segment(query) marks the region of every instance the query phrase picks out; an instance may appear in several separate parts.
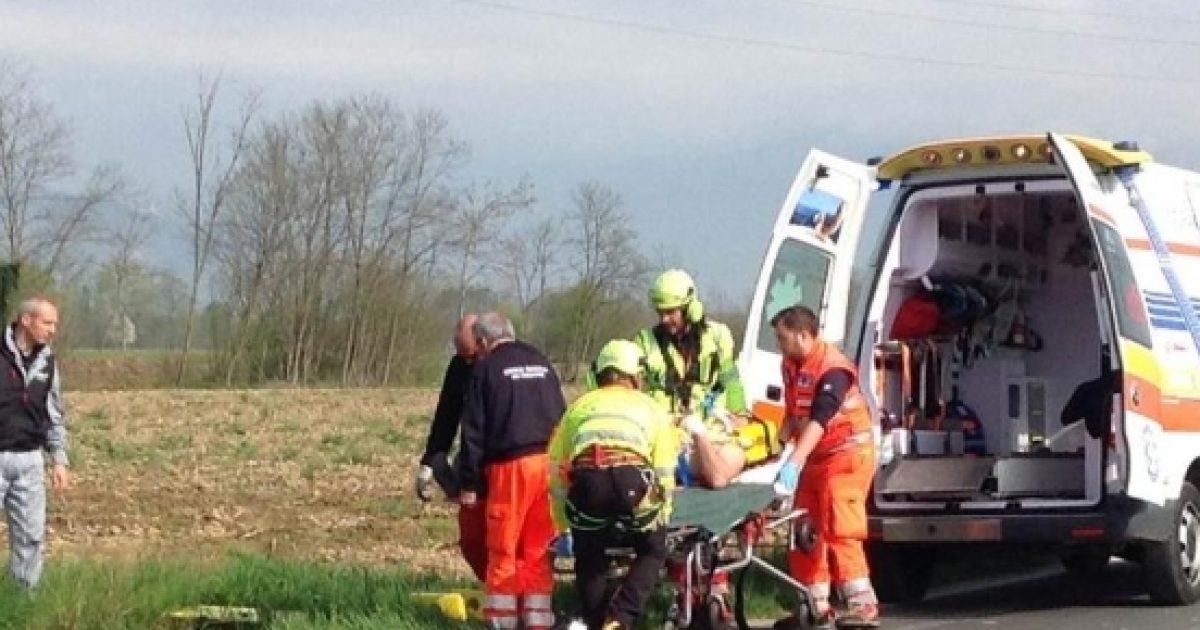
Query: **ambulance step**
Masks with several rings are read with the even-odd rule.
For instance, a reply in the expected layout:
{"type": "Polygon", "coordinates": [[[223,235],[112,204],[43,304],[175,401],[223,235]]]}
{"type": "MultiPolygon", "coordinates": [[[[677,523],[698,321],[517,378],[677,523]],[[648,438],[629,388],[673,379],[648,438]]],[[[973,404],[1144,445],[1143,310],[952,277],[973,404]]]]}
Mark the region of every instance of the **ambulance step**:
{"type": "Polygon", "coordinates": [[[928,498],[974,498],[983,490],[984,482],[991,474],[996,459],[991,457],[905,457],[894,462],[885,472],[881,478],[878,486],[880,494],[892,498],[901,495],[928,498]]]}

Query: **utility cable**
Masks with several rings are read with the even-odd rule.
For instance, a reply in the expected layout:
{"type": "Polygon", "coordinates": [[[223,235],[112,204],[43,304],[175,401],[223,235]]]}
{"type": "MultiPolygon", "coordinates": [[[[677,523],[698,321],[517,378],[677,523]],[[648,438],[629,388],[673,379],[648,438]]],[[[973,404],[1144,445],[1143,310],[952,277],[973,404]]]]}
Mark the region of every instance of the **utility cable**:
{"type": "Polygon", "coordinates": [[[1160,76],[1131,73],[1114,73],[1086,70],[1064,70],[1042,67],[988,63],[863,51],[797,44],[780,40],[771,40],[690,30],[530,7],[511,4],[495,0],[454,0],[461,3],[528,15],[692,39],[828,56],[836,56],[894,63],[996,71],[1076,78],[1137,81],[1181,85],[1200,85],[1200,79],[1160,76]]]}
{"type": "Polygon", "coordinates": [[[871,8],[845,3],[822,2],[814,0],[782,0],[788,4],[809,6],[833,11],[878,17],[944,24],[999,31],[1088,38],[1135,44],[1173,45],[1193,47],[1200,47],[1200,41],[1117,35],[1073,30],[999,24],[985,21],[916,14],[892,10],[871,8]]]}

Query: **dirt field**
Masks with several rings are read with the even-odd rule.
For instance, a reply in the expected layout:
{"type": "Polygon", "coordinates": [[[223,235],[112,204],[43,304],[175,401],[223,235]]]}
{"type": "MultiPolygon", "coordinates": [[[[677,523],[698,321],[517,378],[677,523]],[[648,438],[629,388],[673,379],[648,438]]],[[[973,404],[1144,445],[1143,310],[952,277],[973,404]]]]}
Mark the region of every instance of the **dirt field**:
{"type": "Polygon", "coordinates": [[[221,554],[232,547],[292,558],[344,560],[465,574],[468,570],[456,553],[452,505],[440,503],[423,508],[412,494],[412,476],[436,398],[434,390],[314,390],[67,392],[76,486],[65,498],[51,498],[51,554],[125,555],[158,552],[198,555],[221,554]]]}

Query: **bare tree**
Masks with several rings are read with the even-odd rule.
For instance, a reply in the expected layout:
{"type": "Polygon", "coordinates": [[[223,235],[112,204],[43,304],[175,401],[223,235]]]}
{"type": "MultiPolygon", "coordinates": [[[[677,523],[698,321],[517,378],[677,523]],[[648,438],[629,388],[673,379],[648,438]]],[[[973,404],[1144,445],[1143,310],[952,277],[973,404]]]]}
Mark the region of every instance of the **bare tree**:
{"type": "Polygon", "coordinates": [[[498,259],[510,255],[503,246],[507,243],[500,238],[500,229],[505,221],[510,219],[519,212],[526,210],[533,204],[532,185],[524,180],[508,190],[499,190],[487,185],[481,189],[468,190],[457,205],[450,227],[452,237],[446,243],[459,255],[458,276],[458,315],[464,314],[467,291],[474,278],[490,264],[489,258],[481,255],[491,248],[500,247],[498,259]]]}
{"type": "Polygon", "coordinates": [[[221,148],[213,138],[216,131],[215,111],[221,83],[219,77],[210,81],[201,78],[194,109],[184,114],[183,121],[192,172],[192,185],[190,193],[180,205],[188,218],[192,253],[191,281],[184,335],[176,382],[182,383],[193,338],[196,306],[201,284],[212,248],[215,225],[227,201],[230,186],[242,155],[249,130],[257,108],[257,97],[253,94],[246,96],[236,121],[229,130],[230,135],[226,155],[221,155],[221,148]]]}
{"type": "MultiPolygon", "coordinates": [[[[445,220],[443,210],[453,205],[452,194],[448,190],[452,178],[465,161],[468,151],[466,145],[451,136],[445,116],[434,110],[420,110],[411,117],[403,152],[398,189],[401,193],[401,237],[396,245],[396,291],[398,304],[408,305],[410,297],[417,298],[418,284],[430,282],[430,275],[437,266],[437,254],[445,239],[445,232],[439,228],[445,220]]],[[[399,344],[405,340],[410,347],[415,336],[414,321],[409,308],[392,308],[388,327],[381,382],[389,383],[399,344]]]]}
{"type": "Polygon", "coordinates": [[[524,321],[523,334],[532,339],[540,339],[540,323],[535,315],[535,305],[540,302],[550,288],[550,284],[561,262],[565,243],[561,220],[547,216],[528,229],[521,228],[503,239],[501,247],[503,253],[497,263],[505,271],[511,285],[510,289],[518,304],[524,321]]]}
{"type": "Polygon", "coordinates": [[[432,111],[406,115],[385,99],[366,97],[310,105],[297,116],[268,124],[249,139],[216,234],[215,250],[221,262],[223,296],[231,314],[228,351],[221,357],[226,380],[257,370],[260,376],[299,382],[336,376],[341,383],[390,382],[392,364],[409,365],[404,348],[426,343],[430,295],[423,285],[439,245],[447,241],[448,207],[454,207],[451,179],[465,148],[448,136],[444,119],[432,111]]]}
{"type": "Polygon", "coordinates": [[[98,167],[90,176],[82,191],[71,191],[76,169],[71,153],[69,129],[54,113],[52,108],[36,95],[27,70],[0,62],[0,222],[9,259],[18,262],[34,262],[50,275],[58,272],[76,245],[95,235],[97,213],[104,204],[116,200],[124,191],[125,185],[117,167],[98,167]]]}
{"type": "MultiPolygon", "coordinates": [[[[301,152],[297,150],[298,138],[287,120],[264,126],[263,131],[247,143],[245,159],[230,193],[229,211],[220,221],[213,249],[222,265],[228,285],[233,318],[229,345],[225,359],[225,383],[231,385],[237,369],[249,346],[252,333],[262,328],[268,284],[275,281],[283,282],[286,275],[282,261],[288,245],[289,229],[298,211],[304,206],[302,182],[297,175],[301,152]]],[[[278,337],[274,342],[281,344],[284,340],[278,337]]]]}
{"type": "Polygon", "coordinates": [[[579,185],[573,196],[575,207],[574,220],[577,231],[570,241],[575,256],[574,265],[577,275],[574,302],[571,306],[573,323],[568,348],[568,378],[573,381],[577,375],[577,366],[586,362],[597,342],[601,323],[612,316],[610,312],[626,296],[638,290],[644,282],[648,269],[644,256],[638,251],[636,234],[630,226],[631,220],[623,205],[623,200],[616,192],[594,181],[579,185]]]}
{"type": "Polygon", "coordinates": [[[110,262],[114,279],[113,311],[112,316],[122,331],[120,338],[121,347],[123,351],[128,349],[129,335],[124,334],[124,330],[132,321],[129,314],[126,286],[130,277],[141,269],[140,260],[141,250],[152,233],[152,215],[144,210],[135,209],[129,211],[124,218],[108,231],[106,240],[113,246],[110,262]]]}

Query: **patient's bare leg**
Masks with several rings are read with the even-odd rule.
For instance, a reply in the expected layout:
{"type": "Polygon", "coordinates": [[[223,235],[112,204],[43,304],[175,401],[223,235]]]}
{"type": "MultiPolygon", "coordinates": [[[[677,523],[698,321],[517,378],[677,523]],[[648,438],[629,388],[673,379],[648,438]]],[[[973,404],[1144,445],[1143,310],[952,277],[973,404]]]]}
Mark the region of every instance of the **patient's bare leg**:
{"type": "Polygon", "coordinates": [[[723,488],[742,471],[745,463],[745,454],[735,442],[716,444],[706,435],[696,435],[694,439],[693,450],[689,463],[693,475],[697,477],[703,485],[714,489],[723,488]]]}

